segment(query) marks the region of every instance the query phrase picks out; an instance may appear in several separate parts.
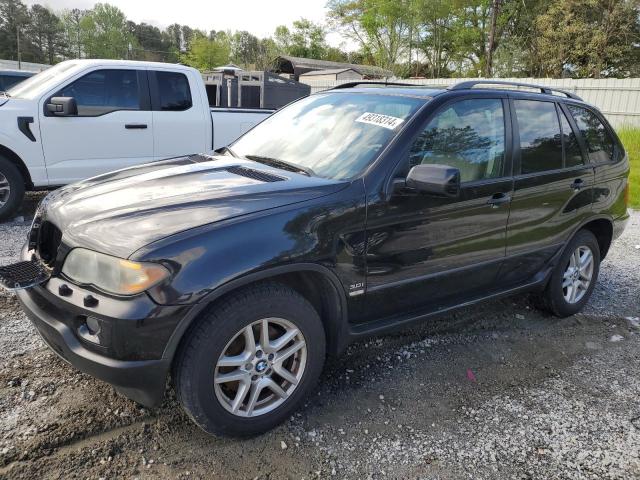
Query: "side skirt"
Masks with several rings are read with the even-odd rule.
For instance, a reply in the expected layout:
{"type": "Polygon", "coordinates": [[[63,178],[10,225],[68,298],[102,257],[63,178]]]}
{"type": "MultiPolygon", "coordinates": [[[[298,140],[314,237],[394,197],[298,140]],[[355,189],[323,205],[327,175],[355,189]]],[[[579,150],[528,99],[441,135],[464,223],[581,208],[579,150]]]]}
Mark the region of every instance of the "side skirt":
{"type": "Polygon", "coordinates": [[[547,267],[538,273],[530,282],[511,288],[490,293],[486,295],[475,297],[458,304],[445,306],[439,308],[435,310],[412,312],[405,315],[397,315],[378,320],[371,321],[364,324],[351,324],[349,330],[350,342],[357,341],[372,336],[392,332],[448,313],[467,306],[516,294],[526,292],[542,291],[545,287],[556,263],[552,261],[547,267]]]}

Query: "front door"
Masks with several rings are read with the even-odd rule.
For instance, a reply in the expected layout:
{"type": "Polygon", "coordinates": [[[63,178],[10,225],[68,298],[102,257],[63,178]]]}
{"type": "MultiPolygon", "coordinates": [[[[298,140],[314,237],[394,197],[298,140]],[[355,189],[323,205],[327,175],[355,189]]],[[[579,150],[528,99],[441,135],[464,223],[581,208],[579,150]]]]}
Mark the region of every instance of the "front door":
{"type": "Polygon", "coordinates": [[[506,119],[506,99],[484,97],[459,100],[444,106],[431,118],[412,142],[407,158],[401,163],[396,176],[403,179],[412,166],[425,163],[446,165],[460,169],[462,190],[457,198],[436,197],[405,190],[397,191],[387,202],[370,204],[367,217],[367,277],[366,300],[371,312],[362,319],[393,315],[397,312],[426,308],[433,309],[453,303],[460,303],[482,290],[490,289],[505,254],[506,232],[512,184],[507,144],[509,124],[506,119]]]}
{"type": "Polygon", "coordinates": [[[51,185],[61,185],[107,172],[153,160],[153,127],[148,95],[146,71],[123,69],[100,69],[88,73],[70,83],[46,99],[41,107],[41,120],[40,125],[43,149],[51,185]],[[74,97],[78,107],[78,115],[65,117],[45,115],[46,104],[51,97],[74,97]]]}

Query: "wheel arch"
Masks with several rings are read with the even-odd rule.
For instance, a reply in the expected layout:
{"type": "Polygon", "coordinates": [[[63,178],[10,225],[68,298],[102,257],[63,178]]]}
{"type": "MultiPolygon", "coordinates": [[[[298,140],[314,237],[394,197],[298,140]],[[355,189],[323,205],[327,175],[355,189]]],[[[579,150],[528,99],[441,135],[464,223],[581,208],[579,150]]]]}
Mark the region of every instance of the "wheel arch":
{"type": "Polygon", "coordinates": [[[613,222],[611,218],[604,216],[600,217],[592,218],[583,223],[577,231],[574,234],[581,230],[587,230],[594,234],[600,247],[600,260],[604,260],[610,248],[613,238],[613,222]]]}
{"type": "Polygon", "coordinates": [[[17,166],[24,179],[25,183],[25,190],[33,189],[33,184],[30,173],[23,160],[12,150],[4,145],[0,144],[0,156],[5,158],[17,166]]]}
{"type": "Polygon", "coordinates": [[[307,299],[318,312],[323,323],[327,340],[328,355],[336,356],[345,349],[349,341],[349,333],[347,315],[347,301],[342,285],[334,273],[327,268],[317,264],[296,264],[276,267],[246,275],[230,281],[219,287],[203,298],[177,326],[164,350],[163,357],[172,361],[187,331],[197,321],[207,309],[211,308],[228,296],[241,289],[257,283],[272,281],[282,283],[295,290],[307,299]]]}

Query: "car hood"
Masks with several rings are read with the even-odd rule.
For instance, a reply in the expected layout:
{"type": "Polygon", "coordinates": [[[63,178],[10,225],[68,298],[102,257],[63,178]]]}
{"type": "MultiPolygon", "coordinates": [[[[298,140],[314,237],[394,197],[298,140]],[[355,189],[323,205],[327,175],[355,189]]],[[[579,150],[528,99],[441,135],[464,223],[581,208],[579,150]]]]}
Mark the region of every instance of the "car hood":
{"type": "Polygon", "coordinates": [[[109,173],[61,188],[46,197],[39,211],[43,221],[49,221],[61,230],[63,242],[70,247],[80,246],[124,258],[128,257],[141,247],[167,236],[199,226],[300,202],[328,195],[346,187],[348,183],[304,175],[269,167],[252,161],[225,156],[194,155],[139,166],[109,173]]]}

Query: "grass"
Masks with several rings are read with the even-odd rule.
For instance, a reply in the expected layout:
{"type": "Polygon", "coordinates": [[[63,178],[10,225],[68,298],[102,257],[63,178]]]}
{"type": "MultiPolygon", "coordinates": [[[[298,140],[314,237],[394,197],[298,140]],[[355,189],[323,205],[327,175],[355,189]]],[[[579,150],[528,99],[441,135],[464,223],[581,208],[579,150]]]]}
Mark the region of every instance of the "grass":
{"type": "Polygon", "coordinates": [[[640,128],[623,127],[617,132],[628,154],[631,167],[629,201],[629,206],[635,209],[640,209],[640,128]]]}

